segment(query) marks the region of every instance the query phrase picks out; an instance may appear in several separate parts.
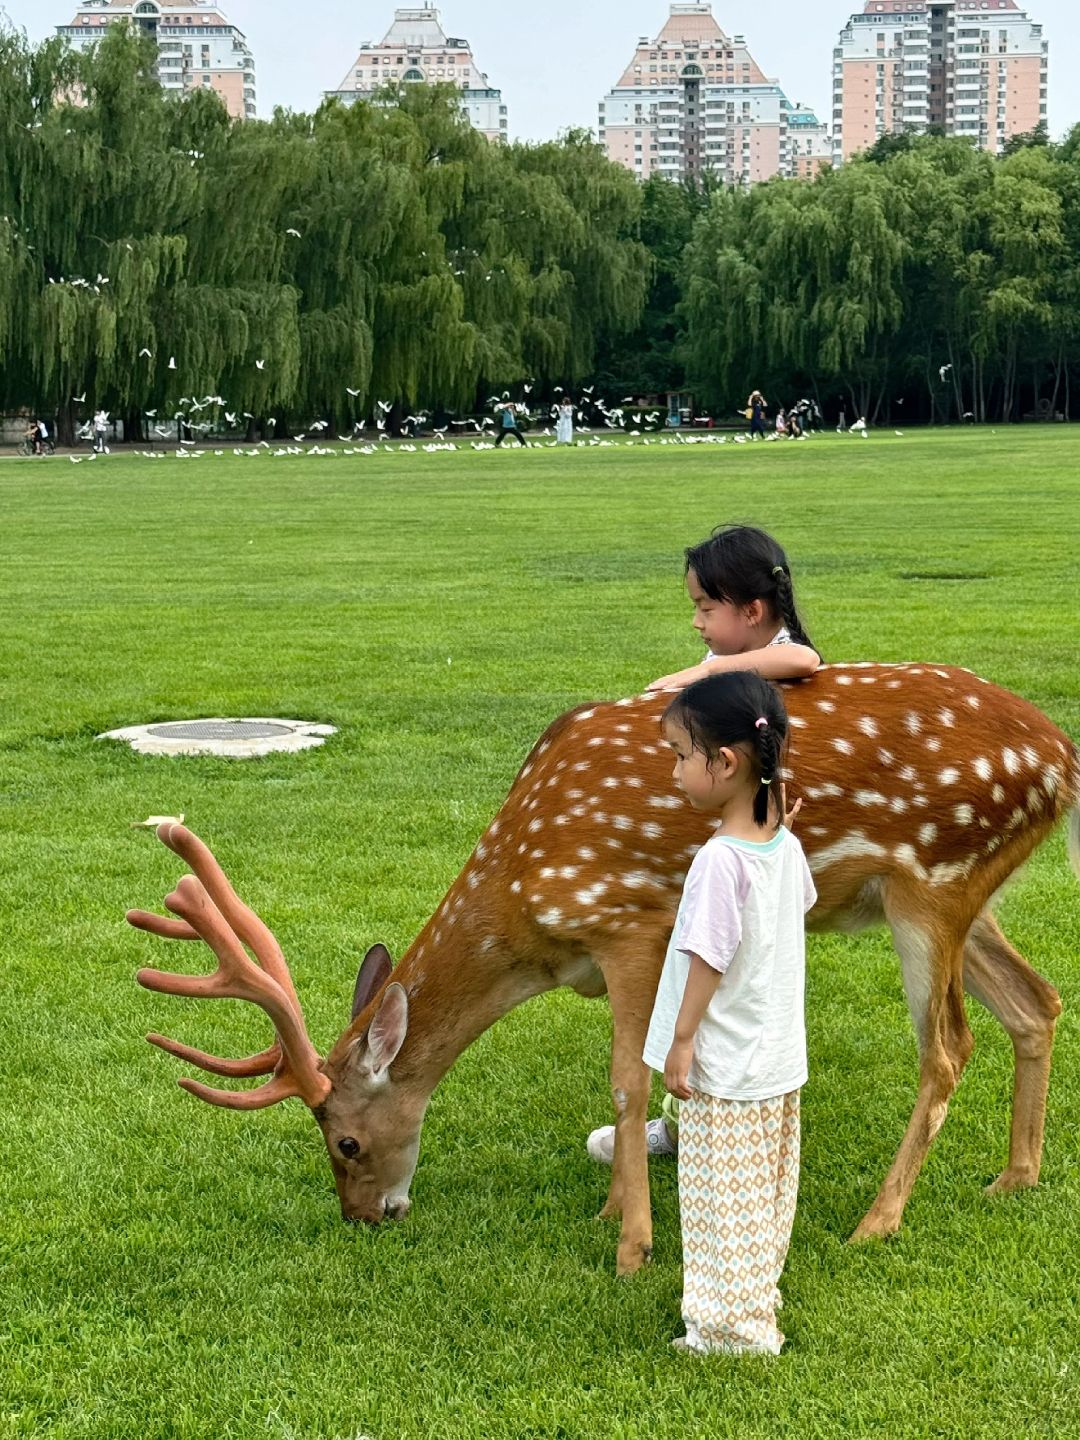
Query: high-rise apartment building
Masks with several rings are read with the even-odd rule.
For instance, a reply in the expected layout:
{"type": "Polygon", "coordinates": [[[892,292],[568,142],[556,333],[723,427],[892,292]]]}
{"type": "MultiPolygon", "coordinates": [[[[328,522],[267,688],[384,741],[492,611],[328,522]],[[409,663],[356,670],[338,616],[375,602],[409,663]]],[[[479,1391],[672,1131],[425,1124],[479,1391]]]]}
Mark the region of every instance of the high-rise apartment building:
{"type": "Polygon", "coordinates": [[[153,38],[158,46],[158,75],[164,90],[179,94],[198,86],[213,89],[220,95],[230,114],[238,118],[253,118],[256,110],[255,62],[243,34],[227,20],[216,0],[83,0],[71,25],[57,27],[57,33],[75,47],[83,50],[101,39],[107,25],[124,19],[153,38]]]}
{"type": "Polygon", "coordinates": [[[472,126],[492,141],[506,141],[508,129],[507,107],[502,103],[501,91],[490,86],[487,75],[478,70],[468,40],[446,36],[437,10],[431,3],[395,10],[392,26],[379,43],[363,43],[358,58],[336,91],[327,92],[327,98],[336,98],[347,104],[371,99],[377,90],[392,81],[408,83],[446,83],[455,85],[460,92],[462,109],[472,126]]]}
{"type": "Polygon", "coordinates": [[[727,36],[713,16],[711,3],[671,3],[669,18],[656,38],[641,37],[632,60],[614,89],[601,101],[599,135],[607,155],[644,179],[655,173],[674,179],[697,178],[709,171],[726,183],[746,185],[776,176],[810,176],[822,163],[831,164],[832,151],[826,127],[811,110],[790,104],[777,81],[767,78],[750,54],[743,35],[727,36]]]}
{"type": "Polygon", "coordinates": [[[971,137],[983,149],[999,153],[1010,136],[1030,132],[1046,120],[1048,48],[1041,25],[1031,21],[1014,0],[867,0],[862,12],[851,15],[834,52],[834,158],[838,164],[885,134],[938,127],[948,134],[971,137]]]}

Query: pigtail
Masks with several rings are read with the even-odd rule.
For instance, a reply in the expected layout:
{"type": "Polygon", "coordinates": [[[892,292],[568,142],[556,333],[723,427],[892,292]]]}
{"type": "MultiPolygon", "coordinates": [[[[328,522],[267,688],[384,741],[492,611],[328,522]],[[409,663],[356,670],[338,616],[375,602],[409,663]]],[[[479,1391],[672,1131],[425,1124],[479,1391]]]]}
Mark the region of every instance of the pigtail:
{"type": "Polygon", "coordinates": [[[776,605],[780,616],[793,641],[816,651],[816,647],[808,636],[797,611],[791,577],[785,565],[778,565],[773,568],[772,574],[776,587],[776,605]]]}
{"type": "MultiPolygon", "coordinates": [[[[759,773],[759,784],[753,800],[753,820],[759,826],[764,827],[768,824],[769,800],[773,785],[779,786],[780,763],[783,735],[764,714],[755,722],[756,732],[756,750],[759,773]]],[[[778,788],[775,793],[778,809],[780,804],[778,788]]]]}

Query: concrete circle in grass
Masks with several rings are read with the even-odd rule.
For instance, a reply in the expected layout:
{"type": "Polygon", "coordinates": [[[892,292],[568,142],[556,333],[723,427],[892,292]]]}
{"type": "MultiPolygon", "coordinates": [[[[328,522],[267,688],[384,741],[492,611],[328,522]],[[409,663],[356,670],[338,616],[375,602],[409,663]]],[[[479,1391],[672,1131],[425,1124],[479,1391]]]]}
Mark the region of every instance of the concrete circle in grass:
{"type": "Polygon", "coordinates": [[[273,753],[297,751],[320,745],[337,730],[335,726],[278,718],[213,718],[132,726],[104,733],[96,738],[125,741],[138,753],[160,755],[208,755],[226,758],[253,758],[273,753]]]}

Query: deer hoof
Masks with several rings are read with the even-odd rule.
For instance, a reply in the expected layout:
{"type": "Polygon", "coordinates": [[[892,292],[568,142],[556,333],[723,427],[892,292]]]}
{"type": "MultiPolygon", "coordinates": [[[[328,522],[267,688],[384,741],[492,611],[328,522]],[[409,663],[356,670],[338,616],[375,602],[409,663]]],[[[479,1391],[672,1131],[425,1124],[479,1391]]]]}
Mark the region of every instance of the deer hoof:
{"type": "Polygon", "coordinates": [[[1000,1174],[986,1189],[985,1193],[989,1195],[1006,1194],[1019,1190],[1036,1186],[1038,1181],[1038,1172],[1029,1169],[1009,1167],[1000,1174]]]}
{"type": "Polygon", "coordinates": [[[870,1241],[877,1241],[884,1240],[897,1233],[900,1227],[899,1218],[891,1219],[875,1215],[872,1210],[863,1219],[849,1238],[849,1243],[854,1244],[870,1241]]]}
{"type": "Polygon", "coordinates": [[[617,1257],[616,1272],[619,1277],[628,1276],[636,1273],[652,1259],[652,1244],[639,1241],[624,1240],[620,1242],[617,1257]]]}

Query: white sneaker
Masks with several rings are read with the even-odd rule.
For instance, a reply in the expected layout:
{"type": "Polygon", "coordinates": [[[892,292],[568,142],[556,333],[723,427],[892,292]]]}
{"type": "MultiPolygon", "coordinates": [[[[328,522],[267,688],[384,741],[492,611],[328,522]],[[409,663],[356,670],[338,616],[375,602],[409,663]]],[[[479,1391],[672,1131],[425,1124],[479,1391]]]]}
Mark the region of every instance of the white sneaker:
{"type": "MultiPolygon", "coordinates": [[[[645,1130],[648,1153],[651,1156],[677,1155],[677,1143],[673,1141],[663,1116],[659,1116],[647,1122],[645,1130]]],[[[613,1164],[615,1135],[615,1125],[606,1125],[592,1131],[588,1137],[586,1146],[588,1155],[596,1162],[609,1165],[613,1164]]]]}

